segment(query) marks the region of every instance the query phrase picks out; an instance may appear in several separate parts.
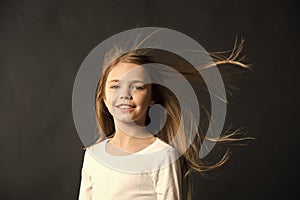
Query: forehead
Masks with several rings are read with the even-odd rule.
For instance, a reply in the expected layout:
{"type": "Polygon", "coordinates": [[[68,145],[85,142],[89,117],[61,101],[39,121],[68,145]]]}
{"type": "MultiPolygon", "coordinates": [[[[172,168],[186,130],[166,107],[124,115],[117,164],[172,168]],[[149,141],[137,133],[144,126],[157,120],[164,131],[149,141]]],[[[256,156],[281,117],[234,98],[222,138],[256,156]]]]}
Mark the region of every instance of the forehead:
{"type": "Polygon", "coordinates": [[[127,80],[138,80],[149,81],[149,77],[146,72],[143,66],[137,64],[131,63],[118,62],[113,68],[108,75],[107,80],[107,81],[116,80],[124,81],[127,80]]]}

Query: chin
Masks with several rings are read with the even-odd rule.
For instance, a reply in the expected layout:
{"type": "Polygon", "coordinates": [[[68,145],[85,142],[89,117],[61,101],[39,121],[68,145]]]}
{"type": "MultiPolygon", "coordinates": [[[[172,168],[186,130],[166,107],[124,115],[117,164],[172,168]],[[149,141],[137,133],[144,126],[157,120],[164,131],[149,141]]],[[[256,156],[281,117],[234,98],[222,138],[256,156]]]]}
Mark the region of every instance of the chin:
{"type": "Polygon", "coordinates": [[[129,117],[131,116],[127,117],[124,117],[126,116],[122,117],[118,116],[119,117],[114,118],[114,120],[124,123],[132,124],[133,123],[140,126],[144,126],[145,123],[142,123],[141,120],[136,119],[129,117]]]}

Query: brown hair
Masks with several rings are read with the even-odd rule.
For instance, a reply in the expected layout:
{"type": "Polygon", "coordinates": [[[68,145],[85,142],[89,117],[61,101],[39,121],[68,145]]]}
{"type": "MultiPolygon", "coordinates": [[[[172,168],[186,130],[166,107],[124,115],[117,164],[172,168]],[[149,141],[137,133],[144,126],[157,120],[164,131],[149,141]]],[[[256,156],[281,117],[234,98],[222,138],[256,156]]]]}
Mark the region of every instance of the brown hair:
{"type": "MultiPolygon", "coordinates": [[[[199,147],[203,142],[205,136],[203,128],[199,127],[200,125],[196,124],[192,114],[189,110],[182,109],[175,95],[170,89],[158,84],[152,84],[152,98],[156,101],[154,102],[161,105],[166,109],[167,118],[163,127],[156,136],[165,142],[172,145],[181,155],[180,159],[182,174],[187,183],[187,199],[190,200],[192,191],[191,186],[190,176],[192,172],[198,172],[202,173],[219,167],[225,163],[229,157],[229,151],[226,151],[224,155],[214,164],[207,164],[204,160],[199,158],[199,147]],[[180,125],[181,121],[181,115],[191,123],[188,126],[188,132],[180,125]]],[[[124,53],[119,49],[115,49],[107,55],[103,72],[98,84],[95,99],[95,107],[97,120],[99,128],[99,134],[98,143],[108,137],[112,137],[115,130],[113,117],[109,112],[104,103],[105,93],[105,83],[110,72],[118,62],[131,63],[141,65],[149,63],[159,63],[166,64],[173,67],[178,71],[196,83],[202,80],[194,77],[195,71],[185,60],[169,52],[155,49],[139,49],[124,53]]],[[[242,43],[234,47],[233,53],[227,58],[221,57],[220,54],[211,53],[211,56],[215,59],[213,64],[219,65],[226,64],[234,65],[249,69],[249,66],[237,60],[238,55],[241,51],[242,43]]],[[[230,143],[249,138],[238,138],[234,136],[239,135],[239,129],[227,134],[222,135],[218,138],[210,138],[210,140],[219,143],[230,143]]],[[[201,106],[207,114],[207,118],[209,123],[209,109],[201,105],[201,106]]]]}

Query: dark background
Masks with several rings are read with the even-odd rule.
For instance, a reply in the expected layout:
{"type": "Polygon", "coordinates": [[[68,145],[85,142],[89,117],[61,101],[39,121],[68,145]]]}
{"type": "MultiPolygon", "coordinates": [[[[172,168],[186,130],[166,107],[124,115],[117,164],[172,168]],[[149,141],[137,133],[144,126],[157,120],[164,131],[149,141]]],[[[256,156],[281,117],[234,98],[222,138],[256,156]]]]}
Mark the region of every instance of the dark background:
{"type": "Polygon", "coordinates": [[[75,129],[72,114],[72,89],[77,71],[83,60],[94,47],[107,38],[124,30],[144,26],[167,27],[181,32],[195,39],[208,51],[218,51],[232,48],[236,36],[244,37],[245,41],[244,53],[248,58],[248,62],[253,64],[254,73],[250,71],[237,78],[239,88],[230,99],[228,119],[236,125],[244,127],[256,140],[249,142],[247,147],[234,147],[231,159],[209,179],[193,175],[194,187],[193,199],[269,199],[274,198],[291,199],[292,195],[298,195],[298,174],[297,163],[299,159],[298,150],[299,130],[296,126],[299,121],[297,114],[299,103],[298,95],[299,59],[299,30],[298,9],[292,1],[233,0],[187,1],[138,1],[134,0],[122,1],[60,1],[0,1],[0,151],[0,198],[4,200],[25,199],[76,199],[80,182],[80,171],[82,163],[83,146],[75,129]]]}

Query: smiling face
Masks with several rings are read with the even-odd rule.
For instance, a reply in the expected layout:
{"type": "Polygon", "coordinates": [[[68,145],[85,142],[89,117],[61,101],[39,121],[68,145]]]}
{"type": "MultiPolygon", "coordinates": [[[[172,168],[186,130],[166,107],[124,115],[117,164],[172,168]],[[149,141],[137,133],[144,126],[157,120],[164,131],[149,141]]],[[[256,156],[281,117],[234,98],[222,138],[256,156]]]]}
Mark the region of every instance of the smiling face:
{"type": "Polygon", "coordinates": [[[105,85],[105,89],[104,102],[110,113],[114,119],[121,122],[129,123],[133,122],[141,126],[144,126],[148,107],[154,103],[151,100],[151,84],[146,84],[147,82],[149,83],[149,78],[142,66],[136,64],[130,63],[118,62],[113,68],[108,75],[105,85]]]}

